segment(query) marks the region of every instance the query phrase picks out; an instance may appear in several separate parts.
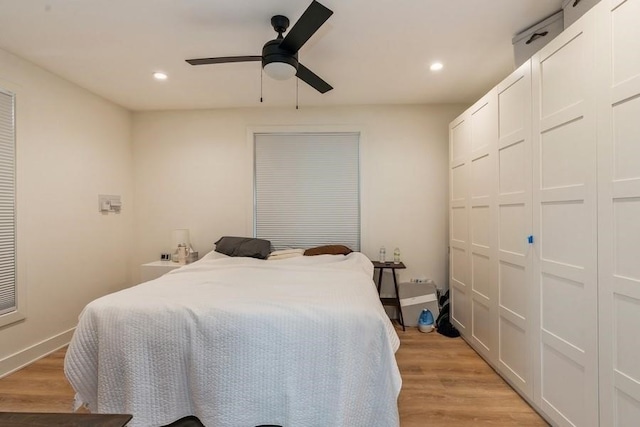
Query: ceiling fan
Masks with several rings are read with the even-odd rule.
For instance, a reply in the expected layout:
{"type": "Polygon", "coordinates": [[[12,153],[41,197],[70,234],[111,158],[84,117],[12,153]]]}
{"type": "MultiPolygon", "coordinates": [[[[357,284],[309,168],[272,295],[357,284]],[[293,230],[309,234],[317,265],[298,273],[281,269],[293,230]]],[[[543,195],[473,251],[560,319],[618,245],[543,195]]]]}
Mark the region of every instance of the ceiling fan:
{"type": "Polygon", "coordinates": [[[285,80],[295,76],[310,85],[321,93],[325,93],[334,88],[298,61],[298,51],[334,12],[314,0],[284,38],[283,34],[289,26],[290,22],[287,17],[280,15],[272,16],[271,25],[278,34],[277,38],[269,41],[263,46],[262,55],[246,56],[238,56],[192,59],[185,60],[192,65],[201,65],[238,62],[261,61],[265,73],[274,79],[285,80]]]}

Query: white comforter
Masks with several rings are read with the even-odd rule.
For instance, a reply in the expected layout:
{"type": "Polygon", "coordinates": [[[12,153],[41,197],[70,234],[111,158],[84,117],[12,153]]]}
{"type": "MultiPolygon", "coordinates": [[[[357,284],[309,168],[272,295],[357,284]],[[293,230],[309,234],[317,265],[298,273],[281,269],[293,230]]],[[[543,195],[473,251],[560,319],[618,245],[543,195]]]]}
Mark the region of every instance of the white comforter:
{"type": "Polygon", "coordinates": [[[372,278],[372,264],[359,252],[346,256],[327,255],[268,261],[246,258],[217,258],[210,255],[195,263],[176,270],[160,278],[95,300],[83,310],[65,360],[65,373],[77,393],[76,400],[87,405],[92,412],[134,414],[131,426],[158,426],[192,414],[198,416],[207,427],[251,427],[263,424],[276,424],[289,427],[370,427],[399,426],[397,398],[402,385],[394,355],[400,341],[380,303],[372,278]]]}

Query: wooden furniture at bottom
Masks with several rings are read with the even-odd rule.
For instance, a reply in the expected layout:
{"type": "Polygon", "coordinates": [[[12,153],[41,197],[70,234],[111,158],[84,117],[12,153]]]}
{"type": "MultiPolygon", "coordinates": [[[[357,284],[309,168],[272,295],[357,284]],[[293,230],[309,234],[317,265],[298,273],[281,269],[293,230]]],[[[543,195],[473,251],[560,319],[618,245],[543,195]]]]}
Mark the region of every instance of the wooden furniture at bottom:
{"type": "Polygon", "coordinates": [[[386,306],[393,306],[397,308],[399,319],[404,332],[405,330],[404,319],[403,319],[399,296],[398,285],[396,274],[396,270],[400,269],[404,269],[407,267],[401,262],[397,263],[391,262],[386,262],[382,263],[378,261],[372,261],[374,268],[379,270],[378,282],[377,283],[377,289],[380,296],[382,278],[384,269],[390,269],[392,274],[395,290],[395,297],[390,297],[380,298],[382,304],[386,306]]]}
{"type": "Polygon", "coordinates": [[[121,427],[126,426],[131,419],[133,415],[125,414],[89,414],[67,413],[39,413],[17,412],[0,412],[0,426],[7,427],[52,427],[56,426],[75,427],[121,427]]]}

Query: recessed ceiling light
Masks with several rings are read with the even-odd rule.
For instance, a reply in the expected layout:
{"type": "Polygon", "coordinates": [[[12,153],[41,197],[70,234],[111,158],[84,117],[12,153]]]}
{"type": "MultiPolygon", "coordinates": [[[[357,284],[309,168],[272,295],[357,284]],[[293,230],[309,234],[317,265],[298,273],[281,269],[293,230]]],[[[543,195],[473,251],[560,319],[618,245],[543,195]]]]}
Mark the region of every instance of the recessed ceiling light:
{"type": "Polygon", "coordinates": [[[169,76],[165,73],[161,72],[155,72],[154,71],[153,76],[156,80],[166,80],[168,77],[169,76]]]}
{"type": "Polygon", "coordinates": [[[431,71],[438,71],[442,69],[443,68],[443,64],[439,62],[433,62],[430,67],[431,71]]]}

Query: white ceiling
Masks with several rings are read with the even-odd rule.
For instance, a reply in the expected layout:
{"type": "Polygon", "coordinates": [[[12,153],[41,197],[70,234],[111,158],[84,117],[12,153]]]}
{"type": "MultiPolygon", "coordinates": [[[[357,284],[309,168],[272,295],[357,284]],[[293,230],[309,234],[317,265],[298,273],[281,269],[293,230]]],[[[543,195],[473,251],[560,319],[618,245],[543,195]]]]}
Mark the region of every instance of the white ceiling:
{"type": "MultiPolygon", "coordinates": [[[[312,0],[0,0],[0,47],[131,110],[189,109],[260,106],[260,62],[191,66],[183,60],[190,58],[243,55],[260,55],[263,44],[276,36],[270,24],[271,15],[284,14],[294,24],[312,0]],[[159,69],[169,74],[167,82],[154,81],[151,73],[159,69]]],[[[428,103],[471,103],[514,69],[511,40],[514,35],[559,10],[562,0],[319,0],[335,13],[300,51],[300,61],[335,88],[323,96],[301,81],[299,87],[300,107],[312,105],[428,103]],[[436,60],[442,61],[446,67],[438,73],[429,72],[429,64],[436,60]]],[[[264,106],[295,106],[295,79],[282,82],[265,77],[263,81],[264,106]]]]}

